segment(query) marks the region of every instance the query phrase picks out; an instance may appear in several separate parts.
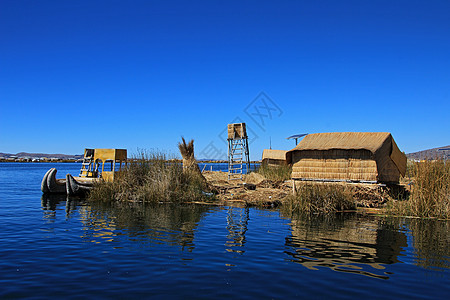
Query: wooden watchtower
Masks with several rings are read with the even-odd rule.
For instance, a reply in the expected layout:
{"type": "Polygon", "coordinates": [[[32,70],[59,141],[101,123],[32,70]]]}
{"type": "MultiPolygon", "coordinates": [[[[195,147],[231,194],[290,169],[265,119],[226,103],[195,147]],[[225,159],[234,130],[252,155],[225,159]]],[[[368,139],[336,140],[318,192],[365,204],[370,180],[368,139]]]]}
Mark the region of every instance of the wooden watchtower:
{"type": "Polygon", "coordinates": [[[246,131],[246,123],[235,123],[231,124],[228,124],[228,180],[238,179],[242,180],[243,176],[243,166],[245,163],[246,169],[246,174],[250,169],[250,161],[249,156],[248,137],[246,131]]]}

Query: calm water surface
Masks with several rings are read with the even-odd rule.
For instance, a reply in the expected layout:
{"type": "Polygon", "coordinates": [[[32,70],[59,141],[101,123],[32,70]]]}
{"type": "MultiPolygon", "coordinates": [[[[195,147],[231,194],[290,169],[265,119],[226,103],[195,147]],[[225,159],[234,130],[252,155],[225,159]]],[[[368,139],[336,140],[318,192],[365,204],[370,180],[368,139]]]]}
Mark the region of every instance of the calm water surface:
{"type": "Polygon", "coordinates": [[[126,298],[260,298],[264,299],[309,298],[447,298],[450,294],[450,246],[449,222],[391,219],[352,214],[326,218],[302,218],[277,211],[212,206],[130,205],[103,205],[62,197],[42,197],[40,189],[41,178],[50,167],[57,166],[59,178],[68,173],[77,175],[80,164],[22,163],[0,163],[0,298],[52,299],[69,298],[121,299],[126,298]]]}

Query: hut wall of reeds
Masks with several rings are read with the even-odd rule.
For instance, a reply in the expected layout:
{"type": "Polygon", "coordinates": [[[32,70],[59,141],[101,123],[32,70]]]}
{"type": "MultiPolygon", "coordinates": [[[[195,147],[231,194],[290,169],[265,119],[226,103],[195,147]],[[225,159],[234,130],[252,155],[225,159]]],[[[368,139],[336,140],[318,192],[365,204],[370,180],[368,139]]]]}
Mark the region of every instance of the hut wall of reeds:
{"type": "Polygon", "coordinates": [[[263,151],[262,160],[262,164],[265,164],[269,166],[275,166],[286,165],[286,155],[287,151],[283,150],[264,149],[263,151]]]}
{"type": "Polygon", "coordinates": [[[292,164],[293,169],[292,174],[293,179],[335,180],[370,181],[375,182],[396,183],[399,181],[400,175],[404,176],[406,171],[406,155],[400,151],[390,133],[382,132],[377,132],[373,133],[369,132],[339,132],[337,133],[321,133],[308,135],[293,149],[286,153],[287,163],[292,164]]]}

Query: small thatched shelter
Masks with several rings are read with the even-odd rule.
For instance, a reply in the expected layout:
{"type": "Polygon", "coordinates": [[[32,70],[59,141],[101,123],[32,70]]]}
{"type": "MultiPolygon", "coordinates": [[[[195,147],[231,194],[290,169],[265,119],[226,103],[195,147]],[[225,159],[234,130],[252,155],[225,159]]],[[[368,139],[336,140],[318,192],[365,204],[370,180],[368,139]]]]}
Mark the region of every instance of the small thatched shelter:
{"type": "Polygon", "coordinates": [[[288,151],[282,150],[263,149],[262,162],[262,164],[267,164],[265,165],[273,166],[286,165],[286,152],[288,151]]]}
{"type": "Polygon", "coordinates": [[[327,133],[309,134],[293,149],[287,152],[286,156],[288,164],[292,164],[293,169],[292,174],[292,179],[323,180],[356,181],[361,181],[395,183],[399,182],[400,175],[404,176],[406,171],[406,155],[400,151],[390,133],[382,132],[369,133],[349,132],[339,132],[337,133],[327,133]]]}

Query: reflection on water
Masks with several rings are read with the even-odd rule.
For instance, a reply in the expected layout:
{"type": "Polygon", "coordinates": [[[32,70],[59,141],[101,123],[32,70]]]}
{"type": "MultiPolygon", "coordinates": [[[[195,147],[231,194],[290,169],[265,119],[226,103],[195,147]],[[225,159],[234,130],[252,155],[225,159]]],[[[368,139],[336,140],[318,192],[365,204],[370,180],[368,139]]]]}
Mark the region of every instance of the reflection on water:
{"type": "Polygon", "coordinates": [[[58,204],[63,201],[66,201],[66,197],[65,195],[61,195],[55,194],[56,195],[47,194],[43,194],[41,197],[41,201],[42,209],[45,211],[55,211],[58,204]]]}
{"type": "Polygon", "coordinates": [[[81,220],[85,227],[85,232],[83,239],[96,243],[105,242],[114,242],[117,236],[121,236],[125,234],[130,241],[137,242],[142,246],[147,245],[157,244],[180,245],[182,251],[186,250],[190,252],[195,248],[194,241],[194,232],[203,214],[211,210],[211,207],[206,206],[180,205],[167,204],[163,205],[151,205],[139,203],[120,203],[114,204],[96,203],[92,203],[88,206],[84,206],[80,208],[81,220]]]}
{"type": "Polygon", "coordinates": [[[418,258],[416,262],[417,265],[425,268],[438,269],[450,268],[450,221],[414,219],[407,219],[405,222],[411,233],[415,252],[418,258]]]}
{"type": "Polygon", "coordinates": [[[41,197],[41,201],[42,209],[44,212],[44,219],[45,219],[50,222],[54,221],[56,214],[56,209],[57,205],[64,201],[66,201],[66,197],[65,195],[51,194],[43,194],[41,197]]]}
{"type": "Polygon", "coordinates": [[[245,251],[243,249],[245,245],[246,240],[245,235],[248,229],[249,213],[249,208],[241,208],[227,207],[227,228],[228,232],[226,244],[227,250],[229,252],[244,253],[245,251]],[[240,249],[236,248],[239,247],[240,249]]]}
{"type": "MultiPolygon", "coordinates": [[[[287,216],[282,214],[282,217],[290,220],[290,234],[284,238],[286,259],[310,270],[319,270],[324,268],[340,272],[353,273],[388,280],[391,274],[386,266],[400,262],[408,242],[413,244],[415,253],[414,262],[417,266],[441,270],[450,268],[450,239],[449,222],[441,221],[410,219],[392,219],[354,214],[343,214],[325,217],[287,216]]],[[[87,203],[81,200],[67,198],[63,195],[42,196],[42,207],[44,218],[49,222],[55,222],[57,207],[65,205],[66,219],[70,219],[72,214],[76,213],[83,226],[82,240],[94,243],[117,242],[117,248],[123,247],[120,241],[126,239],[141,247],[154,247],[160,245],[176,246],[182,251],[191,252],[195,250],[196,231],[199,224],[208,212],[220,211],[224,208],[201,205],[149,205],[133,203],[87,203]]],[[[226,227],[225,250],[242,255],[246,254],[247,239],[251,209],[245,208],[226,207],[223,225],[226,227]]],[[[217,235],[217,239],[224,238],[217,235]]]]}
{"type": "Polygon", "coordinates": [[[365,217],[349,214],[324,217],[306,217],[296,216],[291,219],[292,235],[286,238],[287,254],[291,257],[291,261],[298,263],[311,270],[318,270],[322,268],[328,268],[335,271],[361,274],[382,279],[388,279],[389,272],[385,272],[385,264],[390,264],[398,262],[398,258],[403,248],[407,246],[407,241],[405,233],[384,222],[365,217]]]}
{"type": "Polygon", "coordinates": [[[55,218],[56,210],[58,205],[65,202],[65,207],[66,217],[70,219],[71,212],[77,210],[78,206],[85,202],[84,200],[77,198],[69,198],[68,196],[61,194],[43,194],[41,197],[41,205],[44,212],[44,218],[50,221],[55,218]]]}

